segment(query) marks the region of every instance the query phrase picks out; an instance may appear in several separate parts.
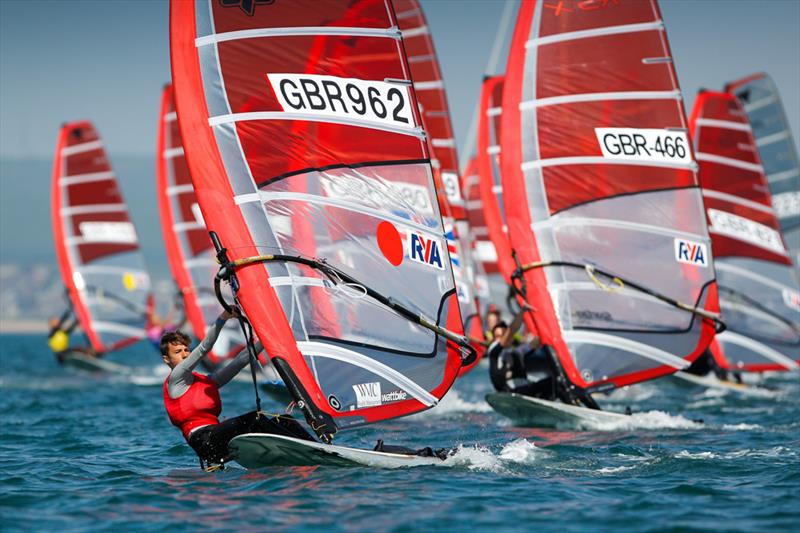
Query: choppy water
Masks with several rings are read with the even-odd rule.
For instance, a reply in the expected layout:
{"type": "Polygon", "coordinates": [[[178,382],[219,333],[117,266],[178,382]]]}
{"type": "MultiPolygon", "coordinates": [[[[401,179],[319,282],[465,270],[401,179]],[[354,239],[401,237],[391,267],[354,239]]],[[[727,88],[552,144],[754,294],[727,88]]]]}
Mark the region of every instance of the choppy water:
{"type": "MultiPolygon", "coordinates": [[[[94,376],[56,366],[41,336],[1,336],[0,341],[0,529],[64,531],[94,529],[125,531],[174,531],[184,529],[281,531],[320,528],[327,530],[454,531],[467,529],[588,531],[631,530],[800,530],[800,380],[796,374],[771,377],[766,383],[776,391],[750,398],[684,386],[668,380],[640,385],[600,400],[609,408],[621,411],[629,404],[638,414],[616,427],[599,427],[589,431],[517,429],[490,409],[481,398],[491,389],[484,369],[479,368],[458,383],[440,406],[421,415],[340,434],[338,444],[371,447],[377,438],[414,447],[460,445],[460,451],[440,466],[399,470],[315,468],[277,468],[250,472],[235,466],[214,475],[200,471],[193,453],[165,417],[159,386],[164,374],[152,349],[142,343],[112,358],[137,365],[140,374],[133,378],[94,376]]],[[[225,414],[231,416],[252,409],[252,389],[245,383],[232,383],[223,390],[225,414]]]]}

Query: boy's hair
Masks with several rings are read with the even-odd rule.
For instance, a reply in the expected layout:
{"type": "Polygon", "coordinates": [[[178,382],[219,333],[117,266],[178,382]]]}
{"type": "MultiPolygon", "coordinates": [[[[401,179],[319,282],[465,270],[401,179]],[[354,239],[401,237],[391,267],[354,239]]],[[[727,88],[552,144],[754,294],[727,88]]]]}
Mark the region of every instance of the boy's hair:
{"type": "Polygon", "coordinates": [[[162,355],[167,355],[169,345],[174,344],[182,344],[189,347],[191,343],[191,338],[184,333],[178,330],[179,331],[173,331],[163,334],[160,341],[160,349],[162,355]]]}

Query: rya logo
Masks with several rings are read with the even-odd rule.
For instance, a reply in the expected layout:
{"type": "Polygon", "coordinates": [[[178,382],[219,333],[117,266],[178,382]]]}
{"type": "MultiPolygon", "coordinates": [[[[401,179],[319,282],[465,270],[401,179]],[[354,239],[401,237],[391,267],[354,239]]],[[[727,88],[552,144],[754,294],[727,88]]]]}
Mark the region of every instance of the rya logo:
{"type": "Polygon", "coordinates": [[[708,252],[705,244],[695,242],[677,238],[674,241],[675,259],[679,262],[704,267],[708,267],[708,252]]]}
{"type": "Polygon", "coordinates": [[[426,237],[421,234],[409,230],[408,236],[409,256],[411,260],[431,266],[441,270],[445,269],[442,257],[442,251],[439,243],[434,237],[426,237]]]}

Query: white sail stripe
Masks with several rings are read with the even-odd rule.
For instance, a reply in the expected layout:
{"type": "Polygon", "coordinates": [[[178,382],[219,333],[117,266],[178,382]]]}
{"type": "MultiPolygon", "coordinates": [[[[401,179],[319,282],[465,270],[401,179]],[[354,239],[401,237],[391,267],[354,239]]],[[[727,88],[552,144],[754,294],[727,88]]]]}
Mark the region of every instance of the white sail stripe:
{"type": "Polygon", "coordinates": [[[492,155],[496,155],[501,153],[501,147],[498,145],[492,145],[487,148],[487,154],[492,155]]]}
{"type": "Polygon", "coordinates": [[[260,120],[302,120],[312,122],[317,122],[339,124],[355,126],[412,136],[422,139],[425,135],[421,128],[417,127],[412,129],[395,127],[374,122],[338,117],[333,117],[321,115],[291,112],[247,112],[245,113],[235,113],[215,116],[208,119],[209,125],[213,127],[230,123],[235,123],[243,121],[260,120]]]}
{"type": "Polygon", "coordinates": [[[188,268],[186,269],[191,269],[210,266],[215,267],[219,265],[213,259],[204,257],[196,257],[198,258],[189,259],[184,262],[184,265],[188,268]]]}
{"type": "Polygon", "coordinates": [[[465,204],[465,208],[468,210],[475,210],[482,209],[483,205],[482,201],[480,200],[475,200],[471,201],[467,201],[465,204]]]}
{"type": "MultiPolygon", "coordinates": [[[[744,238],[744,237],[732,234],[728,231],[719,231],[713,226],[708,226],[709,234],[713,234],[728,238],[737,240],[750,246],[755,246],[764,250],[766,250],[777,255],[791,259],[791,257],[786,250],[778,250],[772,247],[767,244],[763,244],[754,240],[744,238]]],[[[775,231],[776,235],[779,233],[775,231]]]]}
{"type": "Polygon", "coordinates": [[[186,193],[190,192],[194,192],[194,188],[192,184],[184,184],[182,185],[176,185],[168,187],[166,192],[168,196],[175,196],[186,193]]]}
{"type": "Polygon", "coordinates": [[[540,46],[565,41],[628,33],[655,30],[662,31],[664,27],[662,20],[661,21],[651,22],[602,27],[593,29],[568,32],[532,39],[527,41],[525,45],[526,49],[535,46],[540,46]]]}
{"type": "Polygon", "coordinates": [[[82,266],[75,268],[75,271],[84,274],[115,274],[113,275],[121,274],[148,275],[147,271],[117,266],[95,266],[92,265],[88,266],[82,266]]]}
{"type": "Polygon", "coordinates": [[[788,290],[789,291],[796,291],[796,289],[750,270],[729,263],[723,258],[715,260],[714,266],[716,270],[733,274],[744,277],[770,287],[780,291],[788,290]]]}
{"type": "Polygon", "coordinates": [[[435,59],[435,56],[431,54],[425,54],[423,55],[409,56],[408,59],[409,63],[422,63],[436,60],[435,59]]]}
{"type": "Polygon", "coordinates": [[[574,103],[602,101],[645,100],[679,100],[682,98],[680,90],[672,91],[628,91],[597,93],[590,93],[572,94],[542,98],[531,100],[522,101],[518,106],[521,111],[548,106],[574,103]]]}
{"type": "Polygon", "coordinates": [[[759,147],[765,146],[779,141],[789,139],[790,137],[790,133],[788,130],[784,130],[784,131],[762,137],[756,140],[756,145],[759,147]]]}
{"type": "Polygon", "coordinates": [[[418,27],[400,31],[404,39],[407,39],[423,35],[429,35],[429,30],[427,26],[420,26],[418,27]]]}
{"type": "Polygon", "coordinates": [[[671,367],[681,371],[691,365],[688,361],[655,347],[646,344],[621,337],[592,331],[580,330],[565,330],[563,333],[564,340],[568,343],[579,343],[588,344],[623,350],[633,354],[641,356],[671,367]]]}
{"type": "Polygon", "coordinates": [[[98,332],[115,333],[132,337],[144,337],[145,333],[144,329],[134,327],[119,323],[107,321],[96,321],[92,323],[92,329],[98,332]]]}
{"type": "Polygon", "coordinates": [[[495,194],[501,194],[503,191],[503,186],[501,185],[493,185],[491,191],[495,194]]]}
{"type": "Polygon", "coordinates": [[[177,147],[175,148],[165,149],[163,152],[163,157],[166,159],[171,159],[177,157],[184,156],[184,149],[181,147],[177,147]]]}
{"type": "Polygon", "coordinates": [[[84,237],[73,236],[65,238],[65,242],[67,245],[74,246],[85,244],[106,244],[130,246],[139,247],[138,238],[134,241],[130,242],[121,242],[118,240],[89,239],[87,239],[84,237]]]}
{"type": "Polygon", "coordinates": [[[384,379],[393,383],[414,397],[422,403],[430,407],[435,406],[438,402],[437,398],[402,373],[390,367],[360,353],[337,346],[325,343],[310,341],[297,341],[298,350],[304,355],[324,357],[342,361],[367,370],[384,379]]]}
{"type": "Polygon", "coordinates": [[[173,112],[166,113],[163,118],[164,122],[172,122],[176,120],[177,120],[177,114],[175,111],[171,111],[173,112]]]}
{"type": "Polygon", "coordinates": [[[487,117],[492,117],[502,115],[502,107],[491,107],[493,108],[489,108],[486,112],[487,117]]]}
{"type": "Polygon", "coordinates": [[[695,233],[682,231],[665,227],[633,222],[619,220],[581,217],[562,217],[556,216],[549,219],[531,224],[532,229],[537,232],[547,229],[551,229],[570,226],[588,226],[609,227],[672,237],[676,237],[703,243],[710,243],[708,237],[695,233]]]}
{"type": "Polygon", "coordinates": [[[61,156],[64,157],[70,156],[75,154],[103,148],[103,143],[99,140],[92,141],[65,147],[61,150],[61,156]]]}
{"type": "Polygon", "coordinates": [[[520,168],[524,171],[553,166],[576,165],[598,164],[613,165],[630,165],[691,170],[695,170],[695,163],[674,163],[654,161],[646,161],[635,159],[626,159],[606,158],[602,156],[573,156],[571,157],[561,157],[530,161],[523,162],[520,168]]]}
{"type": "Polygon", "coordinates": [[[783,171],[768,175],[767,178],[770,183],[787,179],[794,178],[800,176],[800,168],[795,168],[789,170],[783,171]]]}
{"type": "Polygon", "coordinates": [[[396,18],[399,19],[403,19],[411,17],[415,15],[420,14],[420,10],[417,8],[413,8],[402,12],[396,13],[396,18]]]}
{"type": "Polygon", "coordinates": [[[744,198],[734,195],[714,190],[703,189],[702,193],[704,197],[714,198],[744,206],[769,214],[775,215],[775,213],[772,207],[744,198]]]}
{"type": "Polygon", "coordinates": [[[471,234],[475,237],[488,237],[489,234],[488,229],[486,226],[482,226],[478,227],[475,226],[471,226],[470,231],[471,234]]]}
{"type": "Polygon", "coordinates": [[[750,103],[744,104],[744,110],[748,113],[766,106],[777,102],[778,98],[774,96],[770,96],[750,103]]]}
{"type": "Polygon", "coordinates": [[[698,118],[696,121],[696,125],[701,126],[705,126],[726,129],[740,131],[751,132],[752,129],[748,123],[743,123],[725,120],[698,118]]]}
{"type": "Polygon", "coordinates": [[[763,172],[763,167],[759,164],[752,163],[732,158],[701,152],[696,152],[695,155],[696,160],[711,162],[754,172],[763,172]]]}
{"type": "Polygon", "coordinates": [[[464,179],[465,187],[463,188],[468,189],[477,186],[479,182],[480,178],[480,176],[473,174],[472,175],[466,176],[464,179]]]}
{"type": "Polygon", "coordinates": [[[234,196],[236,205],[247,203],[259,202],[263,203],[276,200],[292,200],[303,201],[319,205],[327,205],[341,208],[373,216],[377,218],[391,221],[399,225],[413,228],[421,232],[441,238],[441,234],[426,226],[390,213],[345,200],[303,193],[287,192],[261,191],[257,193],[250,193],[234,196]]]}
{"type": "Polygon", "coordinates": [[[173,230],[176,232],[183,232],[200,229],[203,230],[206,228],[204,224],[196,221],[192,221],[190,222],[181,222],[173,224],[173,230]]]}
{"type": "Polygon", "coordinates": [[[432,146],[438,148],[455,148],[455,139],[451,138],[444,139],[440,139],[432,138],[431,141],[432,146]]]}
{"type": "Polygon", "coordinates": [[[127,206],[123,203],[117,203],[113,204],[91,204],[68,207],[62,207],[59,214],[63,217],[92,213],[121,212],[127,212],[127,206]]]}
{"type": "Polygon", "coordinates": [[[440,89],[444,89],[444,84],[442,80],[434,80],[436,81],[415,82],[413,85],[415,90],[420,91],[427,90],[440,89]]]}
{"type": "Polygon", "coordinates": [[[116,178],[113,171],[104,171],[93,173],[81,174],[62,176],[59,181],[59,186],[64,187],[72,185],[112,179],[116,178]]]}
{"type": "Polygon", "coordinates": [[[303,276],[271,276],[268,281],[272,287],[289,286],[316,286],[326,288],[332,288],[330,282],[326,283],[325,279],[303,276]]]}
{"type": "Polygon", "coordinates": [[[722,343],[728,342],[750,350],[790,370],[795,370],[800,368],[798,363],[770,347],[751,338],[727,330],[715,336],[722,343]]]}
{"type": "Polygon", "coordinates": [[[373,37],[386,37],[400,40],[400,31],[396,28],[385,28],[336,27],[328,26],[326,27],[294,27],[272,28],[260,28],[210,34],[210,35],[195,38],[195,44],[198,48],[204,46],[228,41],[255,38],[301,36],[319,36],[323,35],[330,36],[373,37]]]}

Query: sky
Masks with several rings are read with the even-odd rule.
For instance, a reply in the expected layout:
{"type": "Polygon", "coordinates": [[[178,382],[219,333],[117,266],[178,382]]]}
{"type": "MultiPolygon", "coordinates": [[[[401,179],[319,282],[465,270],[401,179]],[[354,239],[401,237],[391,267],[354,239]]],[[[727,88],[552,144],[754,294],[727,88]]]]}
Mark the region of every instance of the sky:
{"type": "MultiPolygon", "coordinates": [[[[100,131],[146,246],[160,247],[155,202],[154,175],[157,115],[161,88],[170,78],[168,42],[168,4],[162,0],[118,1],[30,1],[0,0],[0,261],[7,261],[11,255],[50,254],[52,249],[46,201],[31,207],[30,197],[42,198],[49,193],[49,167],[60,123],[85,117],[94,121],[100,131]]],[[[663,0],[660,4],[681,86],[689,109],[699,88],[722,88],[725,82],[759,71],[769,72],[780,89],[796,142],[800,131],[800,0],[663,0]]],[[[480,0],[421,0],[440,59],[459,148],[464,145],[505,2],[480,0]]],[[[506,48],[498,69],[487,74],[500,73],[505,60],[506,48]]]]}

